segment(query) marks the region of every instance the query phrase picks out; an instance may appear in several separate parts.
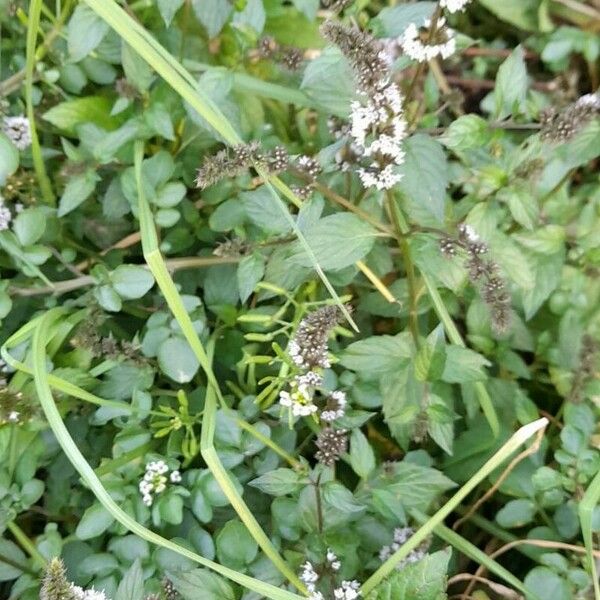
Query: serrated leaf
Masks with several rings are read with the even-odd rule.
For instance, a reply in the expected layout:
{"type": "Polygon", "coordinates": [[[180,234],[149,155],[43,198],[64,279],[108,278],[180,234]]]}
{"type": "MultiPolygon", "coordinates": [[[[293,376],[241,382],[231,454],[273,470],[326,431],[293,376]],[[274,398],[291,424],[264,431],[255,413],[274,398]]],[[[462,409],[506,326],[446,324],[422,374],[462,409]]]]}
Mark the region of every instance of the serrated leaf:
{"type": "Polygon", "coordinates": [[[401,36],[409,25],[413,23],[420,27],[431,17],[436,7],[436,2],[422,1],[420,2],[412,2],[396,6],[383,8],[376,17],[372,19],[371,24],[377,33],[379,37],[397,37],[401,36]]]}
{"type": "Polygon", "coordinates": [[[482,380],[486,379],[485,367],[491,364],[484,356],[470,349],[455,345],[450,345],[446,347],[446,359],[442,375],[442,379],[449,383],[463,383],[482,380]]]}
{"type": "Polygon", "coordinates": [[[398,370],[402,363],[406,364],[411,357],[411,344],[409,334],[404,333],[394,336],[383,335],[379,336],[374,336],[352,343],[345,349],[340,358],[341,365],[349,369],[354,370],[364,375],[376,376],[398,370]]]}
{"type": "MultiPolygon", "coordinates": [[[[350,266],[367,255],[373,247],[377,233],[373,227],[355,215],[348,213],[337,213],[318,220],[314,225],[307,227],[304,233],[306,241],[314,253],[317,263],[325,270],[339,270],[350,266]]],[[[295,247],[294,262],[304,267],[310,267],[313,263],[298,242],[295,247]]]]}
{"type": "Polygon", "coordinates": [[[265,263],[263,257],[259,254],[255,253],[243,258],[238,265],[237,274],[237,279],[240,298],[242,303],[246,301],[255,289],[257,284],[261,281],[265,271],[265,263]]]}
{"type": "Polygon", "coordinates": [[[174,587],[184,600],[198,600],[200,590],[203,600],[235,600],[235,595],[228,582],[216,574],[211,572],[207,569],[195,569],[190,571],[184,572],[180,571],[169,574],[169,578],[173,583],[174,587]]]}
{"type": "Polygon", "coordinates": [[[498,119],[502,119],[512,114],[518,114],[523,112],[528,86],[528,81],[523,48],[519,45],[504,62],[500,66],[498,70],[494,95],[495,96],[496,116],[498,119]]]}
{"type": "Polygon", "coordinates": [[[125,574],[118,587],[114,600],[143,600],[144,596],[144,581],[143,574],[139,558],[137,558],[125,574]]]}
{"type": "Polygon", "coordinates": [[[93,169],[88,169],[83,173],[79,174],[69,179],[61,197],[59,201],[57,216],[62,217],[73,211],[80,205],[94,192],[97,182],[100,178],[93,169]]]}
{"type": "Polygon", "coordinates": [[[295,471],[291,469],[280,468],[269,472],[249,482],[250,485],[259,489],[265,493],[274,496],[282,496],[293,493],[299,490],[302,485],[302,477],[295,471]]]}
{"type": "Polygon", "coordinates": [[[62,102],[54,106],[43,114],[43,118],[58,128],[67,131],[73,131],[77,125],[87,122],[93,123],[105,129],[111,129],[115,127],[115,121],[111,115],[111,103],[108,98],[97,96],[87,96],[89,97],[79,98],[62,102]]]}
{"type": "Polygon", "coordinates": [[[404,175],[398,186],[405,195],[407,202],[416,204],[422,207],[441,224],[444,220],[446,190],[448,183],[448,167],[445,153],[441,144],[427,135],[418,134],[411,137],[405,141],[404,148],[406,154],[404,163],[399,168],[399,172],[404,175]]]}
{"type": "Polygon", "coordinates": [[[415,564],[410,564],[394,573],[367,596],[366,600],[443,600],[447,598],[446,587],[447,570],[451,555],[450,548],[426,556],[415,564]]]}
{"type": "Polygon", "coordinates": [[[373,450],[364,434],[358,428],[353,430],[350,441],[350,463],[356,474],[363,479],[368,477],[375,468],[375,456],[373,450]]]}
{"type": "Polygon", "coordinates": [[[233,8],[232,4],[225,0],[192,0],[192,5],[195,13],[198,19],[205,28],[207,33],[210,38],[216,37],[220,32],[225,24],[228,20],[233,8]]]}
{"type": "Polygon", "coordinates": [[[347,61],[337,48],[326,48],[319,57],[309,62],[304,73],[303,79],[300,87],[309,98],[324,112],[342,117],[348,116],[350,109],[350,103],[355,99],[356,93],[354,74],[347,61]]]}
{"type": "Polygon", "coordinates": [[[69,21],[67,29],[67,40],[70,58],[76,63],[85,57],[98,46],[109,29],[109,25],[90,8],[83,4],[76,5],[76,7],[69,21]]]}
{"type": "Polygon", "coordinates": [[[166,27],[169,27],[175,15],[180,8],[184,4],[185,0],[157,0],[158,9],[165,23],[166,27]]]}

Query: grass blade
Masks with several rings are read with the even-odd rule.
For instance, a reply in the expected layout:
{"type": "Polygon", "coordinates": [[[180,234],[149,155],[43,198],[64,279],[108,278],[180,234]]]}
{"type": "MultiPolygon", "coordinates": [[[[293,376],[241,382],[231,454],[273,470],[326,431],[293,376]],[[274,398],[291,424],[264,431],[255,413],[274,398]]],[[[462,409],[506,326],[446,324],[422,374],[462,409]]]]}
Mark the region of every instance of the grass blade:
{"type": "Polygon", "coordinates": [[[46,170],[38,137],[33,104],[33,81],[36,58],[36,44],[43,0],[30,0],[26,44],[25,89],[26,112],[30,127],[31,137],[31,149],[34,167],[43,197],[46,203],[53,206],[57,203],[46,170]]]}
{"type": "Polygon", "coordinates": [[[302,592],[306,589],[295,573],[289,568],[262,529],[235,488],[217,455],[213,445],[214,425],[216,406],[215,396],[223,406],[225,404],[208,355],[195,330],[158,247],[158,241],[149,205],[144,193],[142,177],[143,142],[137,142],[135,148],[134,166],[138,192],[138,211],[140,221],[143,255],[167,303],[198,360],[207,378],[209,385],[207,390],[203,420],[201,444],[201,453],[209,468],[238,515],[262,550],[285,577],[302,592]]]}
{"type": "Polygon", "coordinates": [[[242,521],[265,554],[282,574],[302,593],[306,593],[306,588],[297,576],[284,561],[262,529],[245,503],[229,477],[218,456],[214,446],[214,436],[216,420],[216,400],[213,388],[209,388],[206,393],[201,436],[201,454],[212,474],[242,521]]]}
{"type": "Polygon", "coordinates": [[[396,565],[432,533],[437,526],[443,524],[444,519],[459,505],[474,488],[499,466],[508,459],[515,450],[548,424],[548,420],[544,417],[520,428],[455,494],[447,503],[428,519],[426,523],[415,532],[411,538],[388,559],[379,568],[362,586],[361,591],[365,596],[395,569],[396,565]]]}
{"type": "Polygon", "coordinates": [[[66,309],[56,308],[47,312],[38,323],[33,334],[32,349],[33,369],[36,391],[48,422],[58,442],[73,466],[78,472],[98,500],[115,519],[130,531],[149,542],[168,549],[218,573],[231,580],[271,600],[300,600],[299,596],[235,571],[205,558],[158,535],[138,523],[118,506],[104,487],[92,468],[83,456],[66,428],[53,399],[46,370],[46,356],[45,342],[48,338],[51,325],[64,315],[66,309]]]}

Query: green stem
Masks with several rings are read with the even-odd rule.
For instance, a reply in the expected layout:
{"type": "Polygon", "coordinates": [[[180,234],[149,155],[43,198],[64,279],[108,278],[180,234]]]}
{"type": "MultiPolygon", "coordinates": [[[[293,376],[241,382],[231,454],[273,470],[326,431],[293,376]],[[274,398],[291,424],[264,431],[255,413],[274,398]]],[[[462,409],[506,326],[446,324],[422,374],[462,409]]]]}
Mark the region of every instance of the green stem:
{"type": "Polygon", "coordinates": [[[35,545],[16,523],[17,522],[12,521],[7,524],[7,529],[11,532],[19,544],[31,557],[40,569],[44,569],[46,565],[46,561],[45,559],[38,550],[35,545]]]}
{"type": "Polygon", "coordinates": [[[406,223],[404,222],[397,203],[392,194],[387,194],[386,199],[391,220],[394,226],[397,241],[402,253],[407,277],[409,297],[409,325],[412,337],[416,348],[419,349],[420,345],[420,340],[418,322],[417,300],[416,279],[414,264],[412,260],[410,248],[407,238],[406,223]]]}
{"type": "Polygon", "coordinates": [[[579,514],[582,532],[585,545],[589,572],[593,581],[595,600],[600,600],[600,586],[595,558],[593,554],[593,530],[592,525],[594,511],[597,509],[600,499],[600,472],[598,472],[592,481],[579,505],[579,514]]]}
{"type": "MultiPolygon", "coordinates": [[[[448,311],[435,284],[428,274],[421,272],[421,276],[424,282],[435,311],[443,325],[448,337],[453,344],[465,347],[467,347],[462,337],[448,311]]],[[[483,382],[479,381],[473,384],[476,393],[482,410],[495,437],[499,436],[500,430],[500,425],[497,414],[486,388],[483,382]]],[[[398,209],[396,213],[400,230],[405,236],[409,233],[410,229],[401,211],[398,209]]]]}
{"type": "Polygon", "coordinates": [[[31,133],[31,149],[34,167],[45,202],[53,207],[57,203],[46,170],[38,137],[33,104],[33,80],[36,61],[36,44],[43,0],[31,0],[29,7],[29,19],[27,31],[26,48],[25,87],[26,111],[31,133]]]}

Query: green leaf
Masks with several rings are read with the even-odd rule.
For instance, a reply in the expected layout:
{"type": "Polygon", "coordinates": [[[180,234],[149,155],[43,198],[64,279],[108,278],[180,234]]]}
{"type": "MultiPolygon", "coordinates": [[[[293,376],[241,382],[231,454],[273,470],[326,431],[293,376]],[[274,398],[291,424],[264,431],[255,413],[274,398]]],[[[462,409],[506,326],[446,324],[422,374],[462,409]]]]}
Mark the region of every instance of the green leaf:
{"type": "Polygon", "coordinates": [[[378,35],[378,37],[400,37],[412,22],[418,26],[422,26],[426,20],[431,17],[436,7],[436,2],[422,1],[420,2],[412,2],[396,6],[383,8],[375,18],[371,20],[370,24],[378,35]]]}
{"type": "Polygon", "coordinates": [[[462,346],[452,345],[446,346],[446,360],[441,378],[448,383],[463,383],[484,380],[487,376],[484,370],[484,366],[490,366],[491,364],[487,359],[480,354],[462,346]]]}
{"type": "Polygon", "coordinates": [[[232,4],[226,1],[220,0],[192,0],[192,5],[195,13],[198,19],[204,27],[209,37],[214,38],[219,34],[225,24],[228,20],[233,8],[232,4]]]}
{"type": "Polygon", "coordinates": [[[357,475],[365,480],[374,470],[376,465],[374,452],[364,434],[358,428],[353,430],[350,440],[350,464],[357,475]]]}
{"type": "Polygon", "coordinates": [[[566,580],[552,570],[546,567],[536,567],[529,572],[525,578],[524,583],[528,590],[536,594],[537,597],[542,598],[556,600],[572,600],[573,596],[571,588],[566,580]]]}
{"type": "Polygon", "coordinates": [[[107,23],[96,14],[92,9],[85,5],[79,3],[76,7],[69,21],[67,29],[67,39],[70,58],[75,62],[77,62],[85,57],[98,46],[108,31],[109,27],[107,23]]]}
{"type": "Polygon", "coordinates": [[[132,265],[119,265],[110,275],[110,279],[113,287],[118,294],[124,299],[128,300],[141,298],[151,289],[154,284],[154,277],[150,271],[140,266],[132,265]]]}
{"type": "Polygon", "coordinates": [[[46,216],[42,210],[34,208],[31,208],[22,210],[15,218],[13,224],[13,230],[22,246],[28,246],[38,241],[44,233],[46,226],[46,216]]]}
{"type": "Polygon", "coordinates": [[[264,493],[275,496],[282,496],[293,493],[299,490],[303,483],[301,475],[292,469],[282,468],[278,468],[255,479],[249,482],[250,485],[259,489],[264,493]]]}
{"type": "MultiPolygon", "coordinates": [[[[27,569],[27,558],[20,548],[14,543],[6,539],[0,538],[0,554],[9,557],[18,565],[22,565],[27,569]]],[[[0,560],[0,582],[9,581],[16,579],[22,575],[23,571],[16,566],[5,563],[0,560]]]]}
{"type": "Polygon", "coordinates": [[[526,229],[532,230],[537,223],[539,218],[539,208],[537,200],[533,194],[523,186],[516,185],[507,188],[503,188],[498,195],[499,199],[507,203],[514,219],[526,229]]]}
{"type": "Polygon", "coordinates": [[[314,103],[319,109],[326,113],[344,117],[350,113],[350,105],[356,96],[356,88],[354,74],[347,61],[337,48],[326,48],[319,57],[309,62],[305,70],[300,88],[314,103]]]}
{"type": "Polygon", "coordinates": [[[58,128],[69,132],[73,131],[77,125],[88,122],[93,123],[105,129],[113,129],[116,124],[111,115],[111,103],[108,98],[99,96],[87,96],[89,97],[79,98],[62,102],[54,106],[43,114],[42,118],[49,122],[58,128]]]}
{"type": "Polygon", "coordinates": [[[406,511],[416,509],[422,511],[427,511],[431,502],[437,498],[441,493],[453,488],[456,484],[438,470],[404,461],[395,465],[393,483],[386,488],[400,500],[406,511]]]}
{"type": "Polygon", "coordinates": [[[153,203],[157,206],[164,208],[171,208],[178,205],[184,198],[187,192],[186,186],[179,182],[169,182],[157,192],[156,198],[154,198],[153,203]]]}
{"type": "Polygon", "coordinates": [[[426,135],[416,134],[407,139],[404,145],[405,161],[398,171],[404,175],[399,185],[409,204],[418,204],[439,223],[444,222],[446,188],[448,184],[448,167],[445,153],[440,143],[426,135]]]}
{"type": "Polygon", "coordinates": [[[539,0],[504,0],[500,3],[495,0],[479,0],[479,2],[499,18],[525,30],[534,31],[538,29],[538,12],[540,5],[539,0]]]}
{"type": "Polygon", "coordinates": [[[168,339],[161,344],[158,351],[158,362],[162,372],[175,381],[179,383],[186,383],[192,380],[199,367],[199,362],[186,340],[181,337],[177,336],[168,339]]]}
{"type": "Polygon", "coordinates": [[[246,527],[239,520],[232,520],[227,522],[216,538],[216,545],[217,555],[220,562],[225,565],[244,567],[249,564],[256,558],[258,551],[258,545],[246,527]]]}
{"type": "Polygon", "coordinates": [[[94,290],[94,296],[99,303],[101,307],[110,312],[119,312],[122,307],[122,300],[115,290],[109,285],[102,285],[94,290]]]}
{"type": "Polygon", "coordinates": [[[2,186],[6,183],[6,179],[14,173],[18,168],[20,159],[19,156],[19,151],[4,133],[0,132],[0,186],[2,186]]]}
{"type": "Polygon", "coordinates": [[[289,221],[282,212],[277,200],[270,192],[267,186],[261,186],[255,190],[241,193],[240,196],[248,219],[255,225],[265,232],[280,234],[288,232],[291,227],[289,221]]]}
{"type": "Polygon", "coordinates": [[[265,271],[265,263],[263,257],[257,252],[243,258],[238,265],[237,274],[237,279],[240,298],[241,302],[245,302],[255,290],[256,286],[262,279],[265,271]]]}
{"type": "MultiPolygon", "coordinates": [[[[348,213],[337,213],[320,219],[313,225],[307,228],[304,233],[306,241],[314,253],[317,263],[325,270],[339,270],[350,266],[367,255],[373,247],[377,233],[373,227],[355,215],[348,213]]],[[[292,260],[303,267],[312,267],[312,262],[298,242],[292,260]]]]}
{"type": "Polygon", "coordinates": [[[73,211],[87,199],[94,191],[97,183],[100,179],[95,170],[90,168],[83,173],[76,175],[69,179],[61,197],[59,201],[57,216],[62,217],[73,211]]]}
{"type": "Polygon", "coordinates": [[[502,119],[510,115],[518,114],[523,112],[528,88],[528,80],[523,48],[519,45],[499,67],[496,79],[495,94],[496,118],[502,119]]]}
{"type": "Polygon", "coordinates": [[[203,600],[235,600],[235,595],[233,590],[229,584],[222,578],[206,569],[193,569],[195,570],[184,572],[180,571],[168,574],[168,576],[177,590],[184,600],[198,600],[200,594],[203,600]]]}
{"type": "Polygon", "coordinates": [[[185,0],[157,0],[158,9],[165,23],[166,27],[169,27],[175,15],[180,8],[184,4],[185,0]]]}
{"type": "Polygon", "coordinates": [[[441,139],[442,143],[449,148],[453,150],[459,151],[482,147],[489,141],[490,135],[490,130],[487,122],[480,116],[473,114],[469,114],[460,117],[452,122],[441,139]]]}
{"type": "Polygon", "coordinates": [[[358,372],[364,375],[376,376],[397,370],[411,358],[411,348],[410,335],[405,333],[394,336],[373,336],[350,344],[341,355],[340,363],[344,367],[358,372]]]}
{"type": "Polygon", "coordinates": [[[82,540],[92,539],[99,536],[111,526],[114,522],[114,518],[100,503],[96,502],[86,510],[77,527],[75,533],[78,538],[82,540]]]}
{"type": "Polygon", "coordinates": [[[512,528],[521,527],[531,522],[536,514],[536,506],[531,500],[525,499],[512,500],[505,504],[496,515],[496,521],[501,527],[508,528],[512,528]]]}
{"type": "Polygon", "coordinates": [[[140,561],[137,557],[132,566],[128,569],[120,583],[115,596],[114,600],[143,600],[144,596],[144,579],[140,561]]]}
{"type": "Polygon", "coordinates": [[[399,571],[394,573],[367,596],[365,600],[444,600],[448,597],[445,592],[448,566],[451,555],[450,548],[426,556],[415,564],[410,564],[404,567],[399,571]]]}
{"type": "Polygon", "coordinates": [[[139,92],[146,92],[150,87],[154,79],[154,72],[148,64],[127,43],[123,42],[122,47],[121,59],[123,68],[127,79],[139,92]]]}
{"type": "Polygon", "coordinates": [[[248,27],[254,30],[255,34],[261,34],[264,28],[266,20],[266,15],[263,0],[247,0],[243,10],[234,14],[233,20],[233,24],[239,27],[248,27]]]}

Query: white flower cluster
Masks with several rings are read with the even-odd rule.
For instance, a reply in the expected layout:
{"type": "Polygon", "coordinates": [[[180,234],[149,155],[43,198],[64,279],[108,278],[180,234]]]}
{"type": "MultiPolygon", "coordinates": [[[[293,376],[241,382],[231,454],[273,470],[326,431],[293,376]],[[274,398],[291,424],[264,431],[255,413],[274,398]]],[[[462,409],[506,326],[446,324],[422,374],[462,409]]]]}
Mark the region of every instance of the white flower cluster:
{"type": "MultiPolygon", "coordinates": [[[[303,565],[300,575],[300,579],[306,586],[309,593],[309,600],[325,600],[323,593],[317,590],[317,584],[319,580],[319,576],[310,562],[306,561],[303,565]]],[[[350,581],[344,580],[341,584],[333,590],[333,600],[356,600],[360,594],[360,584],[354,580],[350,581]]],[[[335,553],[328,548],[326,556],[328,570],[335,572],[339,571],[341,567],[341,563],[335,553]]]]}
{"type": "Polygon", "coordinates": [[[327,422],[332,422],[338,418],[341,418],[345,413],[345,409],[347,402],[345,391],[335,390],[329,395],[326,407],[320,414],[321,419],[327,422]]]}
{"type": "Polygon", "coordinates": [[[12,216],[11,212],[8,207],[4,204],[4,200],[0,195],[0,231],[7,230],[10,226],[12,220],[12,216]]]}
{"type": "MultiPolygon", "coordinates": [[[[322,385],[323,381],[322,376],[314,371],[309,371],[298,375],[291,381],[289,391],[284,390],[280,392],[279,399],[280,406],[291,409],[293,417],[299,417],[309,416],[318,412],[319,408],[315,402],[315,394],[318,388],[322,385]]],[[[326,397],[326,403],[320,413],[320,417],[323,421],[331,422],[341,417],[345,414],[345,409],[347,402],[346,393],[340,390],[335,390],[326,397]]]]}
{"type": "Polygon", "coordinates": [[[359,168],[359,175],[364,187],[375,187],[380,190],[389,189],[401,180],[402,175],[397,173],[395,167],[403,163],[405,154],[402,148],[402,142],[406,135],[407,129],[407,124],[403,116],[403,99],[400,90],[396,84],[390,83],[367,99],[366,104],[355,101],[351,104],[350,129],[350,135],[353,141],[353,146],[357,148],[360,154],[369,159],[370,165],[359,168]]]}
{"type": "Polygon", "coordinates": [[[440,7],[446,9],[450,13],[454,13],[462,11],[471,0],[440,0],[440,7]]]}
{"type": "Polygon", "coordinates": [[[98,591],[93,588],[89,590],[85,590],[79,586],[72,584],[71,583],[70,590],[75,599],[76,600],[108,600],[107,596],[105,595],[104,591],[98,591]]]}
{"type": "Polygon", "coordinates": [[[281,406],[291,409],[293,417],[309,416],[318,410],[317,406],[313,403],[313,393],[308,385],[299,382],[302,376],[294,379],[290,385],[290,391],[281,391],[279,401],[281,406]]]}
{"type": "MultiPolygon", "coordinates": [[[[382,562],[386,561],[391,556],[414,534],[414,530],[410,527],[405,527],[403,528],[397,528],[394,530],[393,541],[391,545],[387,545],[382,547],[379,553],[379,557],[382,562]]],[[[423,544],[422,544],[412,551],[402,560],[396,565],[396,569],[399,570],[410,564],[417,562],[423,558],[427,552],[428,542],[423,544]]]]}
{"type": "Polygon", "coordinates": [[[5,117],[2,124],[2,131],[13,143],[18,150],[24,150],[31,145],[31,130],[29,120],[23,115],[18,116],[13,116],[5,117]]]}
{"type": "Polygon", "coordinates": [[[456,43],[454,31],[449,28],[445,27],[446,22],[444,18],[440,17],[437,22],[435,28],[435,33],[432,40],[423,40],[423,36],[428,37],[432,25],[430,19],[426,20],[421,28],[417,27],[414,23],[411,23],[400,37],[398,41],[404,52],[411,58],[419,62],[427,62],[438,56],[446,59],[456,52],[456,43]]]}
{"type": "Polygon", "coordinates": [[[172,483],[179,483],[181,480],[181,473],[177,470],[173,470],[167,478],[169,471],[169,466],[162,460],[148,462],[146,466],[146,471],[142,479],[139,484],[139,490],[142,495],[143,503],[147,506],[151,506],[154,499],[154,495],[160,494],[166,489],[168,481],[172,483]]]}

